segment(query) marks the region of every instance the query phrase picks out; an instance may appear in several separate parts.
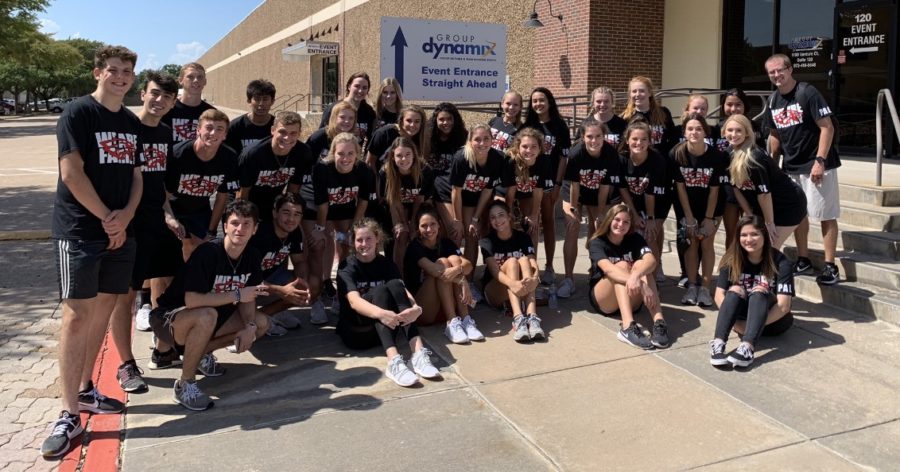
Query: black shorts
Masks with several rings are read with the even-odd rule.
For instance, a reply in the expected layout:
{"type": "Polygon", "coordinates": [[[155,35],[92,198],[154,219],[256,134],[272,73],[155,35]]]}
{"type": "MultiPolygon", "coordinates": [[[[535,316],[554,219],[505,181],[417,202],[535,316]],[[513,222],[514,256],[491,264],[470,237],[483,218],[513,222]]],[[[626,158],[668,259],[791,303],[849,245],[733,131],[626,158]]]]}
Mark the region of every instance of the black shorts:
{"type": "MultiPolygon", "coordinates": [[[[606,317],[616,317],[620,316],[620,311],[621,310],[617,309],[610,313],[606,313],[601,309],[594,296],[594,286],[600,281],[598,280],[589,284],[588,296],[590,304],[595,311],[599,314],[606,317]]],[[[632,313],[634,314],[640,311],[643,307],[643,302],[638,306],[632,309],[632,313]]]]}
{"type": "Polygon", "coordinates": [[[177,220],[183,225],[187,234],[195,236],[200,239],[204,239],[209,232],[209,227],[212,214],[212,210],[202,211],[203,212],[176,215],[177,220]]]}
{"type": "Polygon", "coordinates": [[[160,277],[173,277],[183,264],[182,243],[166,225],[155,228],[136,228],[136,242],[137,246],[136,255],[131,281],[131,287],[135,290],[140,290],[145,280],[160,277]]]}
{"type": "MultiPolygon", "coordinates": [[[[150,314],[150,321],[151,329],[158,338],[165,343],[176,348],[180,354],[184,354],[184,346],[176,343],[171,325],[179,313],[187,308],[183,306],[174,308],[168,307],[158,307],[152,310],[150,314]]],[[[216,324],[213,331],[213,336],[233,316],[238,313],[236,306],[230,305],[225,307],[216,307],[217,315],[216,324]]]]}
{"type": "Polygon", "coordinates": [[[451,193],[452,195],[452,187],[449,180],[449,176],[435,176],[434,189],[435,193],[434,198],[435,202],[440,203],[452,203],[451,193]]]}
{"type": "Polygon", "coordinates": [[[56,240],[57,257],[56,258],[57,272],[59,279],[59,291],[61,299],[88,299],[96,297],[98,293],[127,294],[135,259],[136,245],[134,238],[129,237],[120,249],[112,250],[107,249],[109,242],[105,240],[82,241],[78,240],[56,240]]]}

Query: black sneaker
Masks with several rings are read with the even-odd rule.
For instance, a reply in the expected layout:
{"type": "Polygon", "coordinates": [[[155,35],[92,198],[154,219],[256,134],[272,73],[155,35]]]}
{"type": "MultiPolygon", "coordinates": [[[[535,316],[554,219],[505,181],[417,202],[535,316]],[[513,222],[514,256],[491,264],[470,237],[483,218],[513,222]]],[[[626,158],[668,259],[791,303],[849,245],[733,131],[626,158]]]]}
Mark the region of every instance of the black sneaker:
{"type": "Polygon", "coordinates": [[[836,264],[826,262],[822,272],[816,279],[816,283],[824,285],[833,285],[837,283],[839,279],[839,270],[836,264]]]}
{"type": "Polygon", "coordinates": [[[729,361],[725,353],[726,343],[718,338],[710,341],[709,340],[710,363],[714,366],[723,366],[729,364],[729,361]]]}
{"type": "Polygon", "coordinates": [[[150,363],[148,363],[148,367],[153,370],[164,369],[182,365],[182,361],[177,351],[173,348],[166,352],[161,352],[154,348],[152,351],[150,363]]]}
{"type": "Polygon", "coordinates": [[[124,363],[118,368],[116,377],[123,391],[131,393],[138,392],[144,392],[148,390],[148,386],[142,377],[143,372],[137,365],[133,359],[124,363]]]}
{"type": "Polygon", "coordinates": [[[813,267],[810,259],[806,257],[798,257],[793,269],[795,275],[813,275],[813,267]]]}
{"type": "Polygon", "coordinates": [[[322,281],[322,291],[327,298],[333,299],[337,296],[337,292],[334,283],[332,279],[329,278],[322,281]]]}
{"type": "Polygon", "coordinates": [[[727,360],[736,367],[747,367],[751,365],[754,359],[754,353],[752,348],[747,343],[741,343],[735,351],[728,355],[727,360]]]}
{"type": "Polygon", "coordinates": [[[88,388],[78,393],[78,397],[79,407],[80,411],[86,411],[98,414],[111,414],[120,413],[125,410],[125,405],[120,401],[101,394],[92,383],[89,383],[88,388]]]}
{"type": "Polygon", "coordinates": [[[642,329],[639,324],[632,320],[629,327],[620,329],[617,335],[618,339],[623,342],[642,349],[652,349],[653,345],[648,337],[644,334],[642,329]]]}
{"type": "Polygon", "coordinates": [[[651,341],[650,341],[652,345],[658,348],[665,348],[669,346],[670,342],[667,332],[667,323],[661,319],[655,321],[652,328],[651,341]]]}
{"type": "Polygon", "coordinates": [[[64,410],[60,414],[59,418],[54,422],[52,431],[42,444],[41,451],[42,456],[46,458],[57,458],[67,453],[71,445],[71,440],[80,435],[84,430],[81,424],[80,417],[78,414],[73,415],[64,410]]]}

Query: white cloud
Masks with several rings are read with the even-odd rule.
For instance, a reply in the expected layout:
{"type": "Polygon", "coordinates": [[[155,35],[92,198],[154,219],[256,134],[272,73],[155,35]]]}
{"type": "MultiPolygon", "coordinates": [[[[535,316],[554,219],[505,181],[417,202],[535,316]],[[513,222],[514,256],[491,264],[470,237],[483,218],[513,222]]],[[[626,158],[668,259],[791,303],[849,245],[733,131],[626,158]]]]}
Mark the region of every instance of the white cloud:
{"type": "Polygon", "coordinates": [[[179,43],[175,45],[176,52],[169,57],[169,63],[180,64],[197,60],[201,56],[206,52],[208,48],[198,41],[194,41],[187,43],[179,43]]]}
{"type": "Polygon", "coordinates": [[[135,70],[139,72],[146,69],[158,69],[161,65],[156,54],[152,53],[147,53],[149,54],[141,55],[139,54],[138,64],[135,70]]]}
{"type": "Polygon", "coordinates": [[[53,35],[59,32],[61,28],[59,24],[50,19],[44,18],[39,20],[39,28],[40,32],[50,35],[53,35]]]}
{"type": "Polygon", "coordinates": [[[70,39],[77,39],[81,38],[81,36],[80,32],[74,32],[70,37],[70,39]]]}

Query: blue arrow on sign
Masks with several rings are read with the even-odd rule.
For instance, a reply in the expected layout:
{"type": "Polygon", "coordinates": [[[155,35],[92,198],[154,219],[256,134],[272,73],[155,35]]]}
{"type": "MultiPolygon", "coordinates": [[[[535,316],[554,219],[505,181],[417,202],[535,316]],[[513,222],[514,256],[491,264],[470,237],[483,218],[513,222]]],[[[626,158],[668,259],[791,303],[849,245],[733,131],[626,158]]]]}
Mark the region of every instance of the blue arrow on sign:
{"type": "Polygon", "coordinates": [[[408,46],[402,31],[402,28],[398,26],[396,33],[392,41],[391,46],[395,48],[395,76],[402,89],[404,85],[404,48],[408,46]]]}

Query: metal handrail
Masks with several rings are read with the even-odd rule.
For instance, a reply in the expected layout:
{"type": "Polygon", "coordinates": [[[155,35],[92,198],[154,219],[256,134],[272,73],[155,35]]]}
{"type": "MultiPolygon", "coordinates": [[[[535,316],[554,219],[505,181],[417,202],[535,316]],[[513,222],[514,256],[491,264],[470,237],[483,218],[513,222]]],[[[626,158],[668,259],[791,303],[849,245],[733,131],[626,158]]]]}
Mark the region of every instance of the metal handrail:
{"type": "Polygon", "coordinates": [[[887,102],[893,125],[893,134],[900,142],[900,120],[895,105],[893,96],[890,89],[885,88],[878,91],[876,102],[876,186],[882,186],[882,166],[883,162],[884,146],[882,134],[882,124],[883,104],[887,102]]]}

